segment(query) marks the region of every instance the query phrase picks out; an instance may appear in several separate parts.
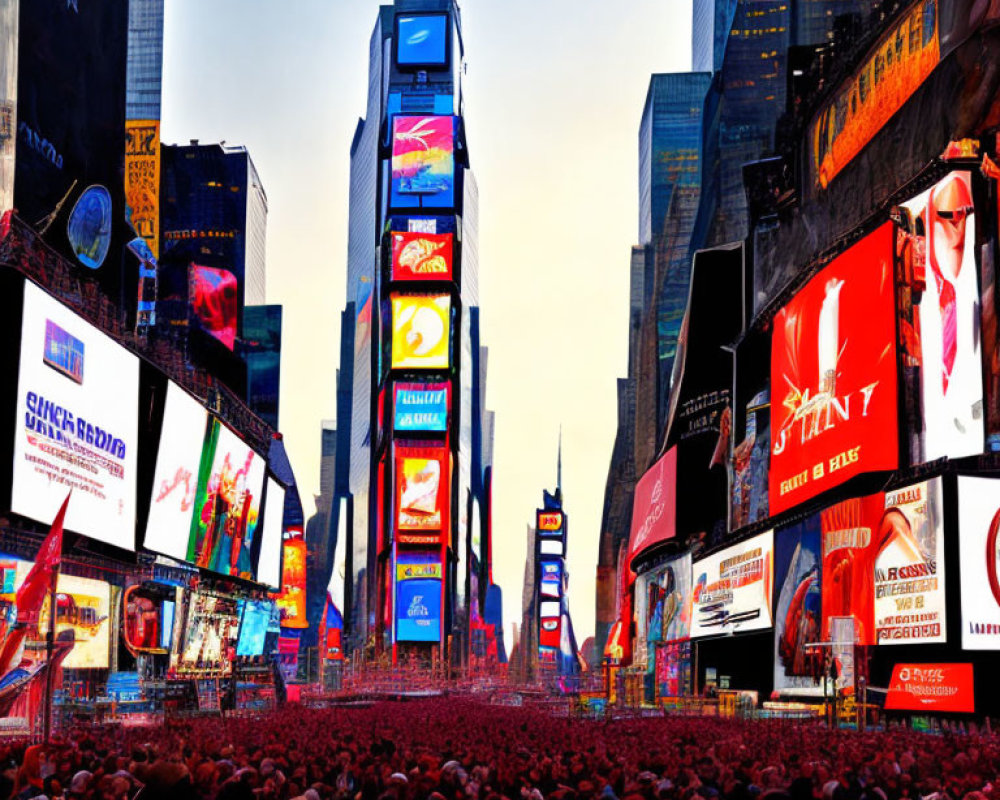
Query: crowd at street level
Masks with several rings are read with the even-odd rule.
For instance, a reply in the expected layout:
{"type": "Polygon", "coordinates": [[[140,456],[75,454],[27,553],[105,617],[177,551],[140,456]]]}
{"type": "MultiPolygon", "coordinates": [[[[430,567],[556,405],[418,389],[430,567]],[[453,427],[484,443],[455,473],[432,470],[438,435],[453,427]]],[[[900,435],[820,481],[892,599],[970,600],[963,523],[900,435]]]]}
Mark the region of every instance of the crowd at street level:
{"type": "Polygon", "coordinates": [[[159,728],[83,727],[70,730],[47,746],[11,743],[1,746],[0,800],[42,797],[87,800],[371,800],[910,800],[1000,800],[1000,738],[991,734],[923,734],[902,728],[876,731],[831,730],[819,723],[679,717],[596,720],[553,716],[528,707],[495,706],[447,697],[400,703],[382,702],[366,708],[309,709],[294,704],[257,718],[202,718],[171,721],[159,728]]]}

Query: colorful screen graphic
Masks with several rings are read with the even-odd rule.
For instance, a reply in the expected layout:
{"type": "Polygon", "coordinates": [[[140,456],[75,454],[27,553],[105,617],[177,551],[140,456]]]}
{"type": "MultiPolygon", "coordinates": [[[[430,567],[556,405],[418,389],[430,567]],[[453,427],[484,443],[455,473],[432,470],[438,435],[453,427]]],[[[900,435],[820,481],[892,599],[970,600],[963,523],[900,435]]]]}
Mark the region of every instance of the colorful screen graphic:
{"type": "Polygon", "coordinates": [[[161,653],[170,648],[174,604],[172,600],[167,600],[165,596],[174,597],[175,593],[172,588],[136,584],[126,588],[122,601],[124,642],[130,653],[161,653]],[[163,618],[169,613],[169,619],[163,618]]]}
{"type": "Polygon", "coordinates": [[[561,643],[561,621],[560,616],[545,617],[541,617],[539,628],[539,642],[541,647],[548,648],[559,648],[561,643]]]}
{"type": "Polygon", "coordinates": [[[25,283],[18,380],[11,511],[49,525],[70,490],[74,489],[65,520],[65,528],[123,549],[135,549],[136,467],[137,462],[139,361],[136,357],[30,282],[25,283]]]}
{"type": "Polygon", "coordinates": [[[424,431],[443,432],[447,430],[450,389],[450,383],[397,383],[394,388],[394,430],[400,432],[424,431]]]}
{"type": "Polygon", "coordinates": [[[1000,479],[959,476],[958,481],[959,546],[961,585],[962,647],[966,650],[1000,650],[1000,479]]]}
{"type": "Polygon", "coordinates": [[[442,67],[447,65],[447,52],[448,18],[446,14],[428,14],[416,15],[409,14],[397,16],[397,65],[401,67],[442,67]]]}
{"type": "Polygon", "coordinates": [[[415,642],[436,642],[440,640],[441,630],[441,608],[442,570],[439,555],[426,553],[400,553],[397,557],[395,582],[396,604],[396,641],[415,642]]]}
{"type": "Polygon", "coordinates": [[[775,317],[772,339],[771,383],[772,389],[771,465],[769,480],[770,511],[774,515],[864,472],[894,469],[897,465],[897,397],[895,341],[896,337],[891,224],[887,223],[839,256],[810,281],[775,317]]]}
{"type": "Polygon", "coordinates": [[[821,533],[819,517],[815,515],[793,525],[775,531],[775,579],[779,582],[775,610],[774,688],[782,693],[818,696],[822,694],[822,685],[813,678],[821,673],[823,665],[823,651],[809,646],[822,640],[821,587],[821,533]]]}
{"type": "Polygon", "coordinates": [[[692,569],[692,614],[691,637],[695,638],[724,633],[767,629],[772,626],[771,607],[773,580],[773,531],[769,531],[694,563],[692,569]]]}
{"type": "Polygon", "coordinates": [[[283,544],[283,559],[281,591],[275,598],[280,612],[280,623],[282,628],[293,629],[309,628],[307,617],[307,546],[300,529],[289,529],[283,544]]]}
{"type": "Polygon", "coordinates": [[[250,657],[264,654],[265,643],[273,611],[274,603],[269,600],[248,600],[239,602],[242,606],[240,618],[240,624],[236,655],[250,657]]]}
{"type": "Polygon", "coordinates": [[[211,419],[202,453],[187,555],[187,560],[201,567],[223,574],[253,580],[256,576],[256,565],[253,560],[264,480],[264,460],[217,419],[211,419]]]}
{"type": "Polygon", "coordinates": [[[942,663],[938,664],[895,664],[885,703],[886,710],[900,710],[922,712],[961,713],[975,713],[973,664],[969,663],[942,663]]]}
{"type": "Polygon", "coordinates": [[[175,667],[178,674],[199,674],[214,673],[222,675],[230,675],[235,644],[238,634],[239,619],[236,600],[198,593],[190,593],[188,601],[187,621],[184,627],[180,651],[175,660],[175,667]]]}
{"type": "Polygon", "coordinates": [[[203,405],[174,383],[168,383],[156,465],[144,542],[146,548],[179,560],[186,559],[200,465],[209,414],[203,405]]]}
{"type": "Polygon", "coordinates": [[[154,258],[159,258],[159,202],[160,180],[160,120],[126,120],[125,182],[125,195],[128,218],[133,230],[144,239],[154,258]]]}
{"type": "Polygon", "coordinates": [[[392,349],[391,368],[446,369],[450,366],[449,353],[451,302],[449,295],[394,295],[391,300],[392,310],[392,349]]]}
{"type": "Polygon", "coordinates": [[[672,448],[639,479],[636,486],[633,505],[633,512],[628,555],[629,561],[651,545],[674,538],[676,534],[676,497],[677,455],[676,448],[672,448]]]}
{"type": "Polygon", "coordinates": [[[391,204],[393,208],[452,208],[455,203],[455,163],[454,154],[455,116],[395,116],[393,120],[393,136],[391,178],[391,204]]]}
{"type": "Polygon", "coordinates": [[[67,237],[74,255],[81,264],[91,269],[97,269],[103,264],[111,244],[113,222],[112,213],[112,199],[108,190],[102,185],[93,185],[86,188],[81,194],[74,205],[67,222],[67,237]]]}
{"type": "Polygon", "coordinates": [[[423,447],[397,446],[395,458],[396,490],[396,529],[402,534],[408,532],[424,534],[420,541],[439,541],[447,521],[447,501],[450,485],[448,465],[448,451],[442,447],[423,447]]]}
{"type": "Polygon", "coordinates": [[[542,561],[540,564],[540,593],[542,597],[557,598],[561,597],[562,593],[562,569],[561,562],[557,561],[542,561]]]}
{"type": "Polygon", "coordinates": [[[557,536],[562,534],[563,528],[563,516],[562,512],[556,511],[552,512],[538,511],[536,520],[538,534],[545,536],[557,536]]]}
{"type": "Polygon", "coordinates": [[[231,271],[191,264],[188,271],[189,281],[189,298],[194,317],[203,330],[224,344],[229,349],[233,351],[238,328],[238,288],[236,276],[231,271]]]}
{"type": "Polygon", "coordinates": [[[396,232],[391,234],[391,280],[403,281],[440,280],[453,280],[453,266],[454,238],[453,234],[434,234],[407,232],[396,232]]]}

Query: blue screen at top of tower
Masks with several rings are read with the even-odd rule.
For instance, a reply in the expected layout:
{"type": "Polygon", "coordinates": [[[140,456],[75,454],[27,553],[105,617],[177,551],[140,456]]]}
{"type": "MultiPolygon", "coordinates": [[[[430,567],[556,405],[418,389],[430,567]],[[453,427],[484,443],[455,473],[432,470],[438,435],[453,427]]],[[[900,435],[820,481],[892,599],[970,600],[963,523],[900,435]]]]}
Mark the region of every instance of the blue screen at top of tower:
{"type": "Polygon", "coordinates": [[[397,62],[399,67],[414,66],[447,66],[447,42],[448,14],[421,15],[402,15],[397,18],[398,25],[397,62]]]}

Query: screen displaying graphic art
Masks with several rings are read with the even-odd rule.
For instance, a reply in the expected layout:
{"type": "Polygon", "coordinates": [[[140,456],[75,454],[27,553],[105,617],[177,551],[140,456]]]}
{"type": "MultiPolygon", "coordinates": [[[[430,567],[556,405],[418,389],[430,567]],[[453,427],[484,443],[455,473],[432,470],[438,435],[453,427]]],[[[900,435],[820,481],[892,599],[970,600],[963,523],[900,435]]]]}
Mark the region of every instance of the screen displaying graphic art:
{"type": "Polygon", "coordinates": [[[108,190],[102,185],[93,185],[86,188],[76,201],[70,213],[67,225],[67,237],[72,251],[78,261],[84,266],[90,269],[98,269],[104,262],[111,244],[111,233],[113,225],[112,198],[108,190]]]}
{"type": "Polygon", "coordinates": [[[169,651],[172,636],[173,616],[176,593],[175,587],[159,584],[133,584],[124,591],[122,602],[123,629],[125,647],[134,655],[141,653],[156,653],[163,654],[169,651]]]}
{"type": "Polygon", "coordinates": [[[448,517],[446,508],[450,484],[448,465],[449,455],[445,447],[425,447],[397,446],[395,454],[395,471],[396,527],[402,542],[404,533],[421,534],[426,537],[420,541],[434,542],[439,541],[448,517]]]}
{"type": "Polygon", "coordinates": [[[256,572],[254,558],[265,467],[264,459],[214,417],[209,424],[202,453],[187,555],[187,560],[201,567],[223,574],[254,580],[256,572]]]}
{"type": "Polygon", "coordinates": [[[544,536],[561,536],[563,532],[563,514],[559,511],[537,511],[536,528],[539,535],[544,536]]]}
{"type": "Polygon", "coordinates": [[[540,593],[541,597],[557,598],[561,597],[562,591],[562,569],[561,562],[557,561],[540,561],[540,593]]]}
{"type": "Polygon", "coordinates": [[[396,22],[397,41],[396,54],[398,67],[442,67],[447,66],[448,15],[444,14],[398,15],[396,22]]]}
{"type": "Polygon", "coordinates": [[[966,650],[1000,650],[1000,554],[1000,480],[993,478],[959,476],[958,481],[959,546],[961,584],[962,648],[966,650]]]}
{"type": "Polygon", "coordinates": [[[771,384],[771,465],[769,479],[770,512],[775,515],[863,472],[894,469],[898,464],[897,435],[896,335],[891,223],[887,223],[834,259],[776,315],[772,337],[771,384]]]}
{"type": "Polygon", "coordinates": [[[719,634],[766,629],[772,627],[771,602],[773,579],[773,531],[769,531],[694,563],[692,569],[692,614],[691,637],[695,638],[719,634]]]}
{"type": "Polygon", "coordinates": [[[45,524],[51,523],[68,492],[74,489],[65,520],[65,528],[126,550],[134,550],[135,530],[139,363],[136,357],[27,280],[25,284],[18,381],[11,511],[45,524]]]}
{"type": "Polygon", "coordinates": [[[159,258],[159,203],[160,181],[160,120],[126,120],[125,176],[125,194],[128,219],[134,231],[144,239],[154,258],[159,258]]]}
{"type": "Polygon", "coordinates": [[[420,431],[443,432],[447,430],[450,389],[450,383],[397,383],[394,387],[394,415],[393,426],[395,431],[402,432],[420,431]]]}
{"type": "Polygon", "coordinates": [[[175,659],[175,667],[178,674],[200,674],[211,673],[227,675],[231,672],[234,649],[238,635],[239,620],[236,600],[194,592],[189,595],[186,625],[182,628],[183,633],[180,650],[175,659]]]}
{"type": "Polygon", "coordinates": [[[672,448],[639,479],[635,489],[629,547],[629,560],[653,544],[671,539],[676,535],[676,495],[677,453],[676,448],[672,448]]]}
{"type": "Polygon", "coordinates": [[[174,383],[168,382],[149,512],[143,547],[178,560],[187,559],[189,536],[202,453],[208,421],[208,412],[202,404],[174,383]]]}
{"type": "Polygon", "coordinates": [[[280,613],[281,628],[298,629],[308,628],[307,611],[307,546],[302,534],[301,528],[291,528],[287,531],[283,545],[283,558],[281,592],[275,597],[280,613]]]}
{"type": "Polygon", "coordinates": [[[234,349],[238,326],[238,286],[236,276],[228,270],[190,264],[188,272],[189,282],[188,295],[194,320],[200,325],[201,329],[221,342],[230,350],[234,349]]]}
{"type": "Polygon", "coordinates": [[[391,236],[391,280],[406,281],[437,280],[453,280],[454,235],[449,233],[437,234],[406,232],[393,232],[391,236]]]}
{"type": "Polygon", "coordinates": [[[784,693],[817,696],[822,695],[822,685],[813,677],[820,674],[823,666],[823,649],[807,647],[822,640],[821,588],[822,572],[820,519],[816,514],[802,521],[775,531],[775,576],[778,592],[774,612],[775,626],[774,688],[784,693]]]}
{"type": "Polygon", "coordinates": [[[452,208],[455,204],[455,172],[454,143],[456,118],[451,116],[394,116],[393,121],[393,138],[391,166],[391,205],[394,209],[413,208],[452,208]]]}
{"type": "Polygon", "coordinates": [[[269,600],[248,600],[240,602],[240,624],[236,655],[248,657],[262,655],[265,651],[265,643],[274,607],[274,602],[269,600]]]}
{"type": "Polygon", "coordinates": [[[407,642],[436,642],[440,640],[441,630],[441,609],[442,569],[439,555],[427,553],[399,553],[397,556],[395,582],[396,606],[396,640],[407,642]]]}
{"type": "Polygon", "coordinates": [[[282,531],[285,490],[273,478],[268,477],[264,517],[257,573],[257,581],[273,589],[280,589],[281,583],[282,531]]]}
{"type": "Polygon", "coordinates": [[[392,345],[391,368],[430,369],[446,369],[450,366],[449,351],[451,316],[451,300],[449,295],[393,295],[391,299],[392,313],[392,345]]]}
{"type": "Polygon", "coordinates": [[[561,620],[559,615],[548,617],[542,617],[539,626],[539,642],[541,647],[548,648],[559,648],[561,643],[561,620]]]}
{"type": "Polygon", "coordinates": [[[919,450],[913,454],[915,463],[932,461],[942,457],[957,458],[984,452],[983,387],[981,343],[980,299],[975,251],[976,231],[970,172],[952,172],[928,190],[903,205],[900,250],[913,285],[916,308],[901,338],[910,363],[918,365],[920,411],[919,450]]]}

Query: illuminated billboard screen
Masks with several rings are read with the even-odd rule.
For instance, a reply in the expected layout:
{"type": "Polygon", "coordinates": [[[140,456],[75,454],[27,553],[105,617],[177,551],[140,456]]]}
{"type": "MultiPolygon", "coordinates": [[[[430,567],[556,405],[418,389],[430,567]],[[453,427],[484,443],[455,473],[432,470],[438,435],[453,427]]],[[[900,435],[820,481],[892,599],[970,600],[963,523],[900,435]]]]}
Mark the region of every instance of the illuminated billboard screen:
{"type": "Polygon", "coordinates": [[[455,204],[455,169],[454,146],[456,118],[451,116],[394,116],[393,121],[393,137],[391,167],[391,206],[396,209],[409,208],[452,208],[455,204]]]}
{"type": "Polygon", "coordinates": [[[969,663],[930,663],[926,664],[896,664],[885,700],[885,709],[921,712],[961,713],[975,713],[973,664],[969,663]]]}
{"type": "Polygon", "coordinates": [[[450,383],[397,383],[394,387],[394,414],[393,427],[395,431],[402,432],[424,431],[433,432],[447,432],[450,391],[450,383]]]}
{"type": "Polygon", "coordinates": [[[65,528],[124,549],[134,550],[137,464],[139,359],[30,282],[25,282],[17,395],[17,406],[11,511],[49,525],[69,492],[74,489],[65,520],[65,528]]]}
{"type": "Polygon", "coordinates": [[[285,490],[272,477],[267,478],[267,492],[264,510],[264,517],[257,571],[257,581],[274,589],[279,589],[281,584],[282,532],[285,490]]]}
{"type": "Polygon", "coordinates": [[[436,642],[440,640],[441,630],[441,610],[442,568],[439,554],[426,554],[400,553],[397,557],[395,582],[396,604],[396,641],[417,642],[436,642]]]}
{"type": "Polygon", "coordinates": [[[391,280],[400,281],[444,280],[449,281],[454,279],[453,267],[454,237],[451,233],[436,234],[409,232],[393,232],[391,236],[391,280]]]}
{"type": "Polygon", "coordinates": [[[300,528],[296,529],[289,528],[283,543],[283,555],[281,591],[275,598],[280,612],[280,623],[282,628],[291,629],[303,629],[309,627],[307,616],[307,547],[300,528]]]}
{"type": "Polygon", "coordinates": [[[550,648],[559,648],[561,643],[561,620],[559,615],[549,617],[542,617],[539,626],[539,642],[541,647],[550,648]]]}
{"type": "Polygon", "coordinates": [[[143,545],[148,549],[178,560],[187,559],[188,542],[202,453],[208,420],[208,412],[202,404],[174,383],[168,382],[149,512],[143,545]]]}
{"type": "Polygon", "coordinates": [[[775,531],[775,576],[777,591],[774,614],[775,628],[774,688],[784,693],[817,696],[822,694],[822,685],[813,679],[823,668],[823,649],[809,646],[822,641],[821,584],[821,532],[819,516],[813,515],[804,520],[775,531]]]}
{"type": "Polygon", "coordinates": [[[959,476],[958,481],[959,548],[961,583],[962,647],[966,650],[1000,650],[1000,480],[993,478],[959,476]]]}
{"type": "Polygon", "coordinates": [[[393,295],[391,299],[392,314],[391,368],[428,369],[446,369],[450,366],[449,351],[451,316],[451,298],[447,295],[393,295]]]}
{"type": "Polygon", "coordinates": [[[692,614],[691,637],[695,638],[724,633],[763,630],[772,627],[771,605],[773,580],[773,531],[769,531],[693,563],[692,571],[692,614]]]}
{"type": "Polygon", "coordinates": [[[970,172],[953,172],[903,206],[904,229],[900,233],[900,248],[908,276],[913,276],[917,299],[911,320],[904,319],[907,334],[902,337],[908,364],[918,366],[920,411],[919,450],[913,454],[916,463],[933,461],[942,457],[959,458],[984,452],[983,387],[979,283],[975,254],[976,228],[970,172]]]}
{"type": "Polygon", "coordinates": [[[886,224],[844,252],[812,279],[775,317],[772,338],[771,382],[772,392],[771,465],[769,479],[770,512],[774,515],[864,472],[895,469],[898,460],[897,428],[896,335],[891,223],[886,224]]]}
{"type": "Polygon", "coordinates": [[[539,552],[543,555],[551,555],[560,556],[564,555],[564,543],[562,538],[554,538],[550,539],[543,539],[539,541],[539,552]]]}
{"type": "Polygon", "coordinates": [[[430,68],[447,66],[448,54],[448,14],[405,14],[396,17],[396,61],[399,68],[416,67],[430,68]]]}
{"type": "Polygon", "coordinates": [[[177,674],[213,673],[227,675],[231,673],[233,648],[238,636],[239,619],[236,600],[198,593],[189,594],[187,620],[184,626],[180,650],[175,659],[177,674]]]}
{"type": "Polygon", "coordinates": [[[244,657],[258,656],[264,653],[265,643],[273,611],[274,603],[269,600],[248,600],[239,602],[242,606],[236,655],[244,657]]]}
{"type": "Polygon", "coordinates": [[[253,556],[257,533],[265,467],[264,459],[214,417],[209,424],[202,453],[187,555],[187,560],[201,567],[223,574],[251,580],[256,578],[253,556]]]}
{"type": "Polygon", "coordinates": [[[400,445],[395,448],[395,475],[396,527],[402,542],[404,534],[418,534],[425,538],[408,540],[432,542],[439,541],[443,531],[447,529],[448,513],[448,499],[450,490],[449,453],[445,447],[417,447],[400,445]]]}
{"type": "Polygon", "coordinates": [[[238,287],[236,276],[228,270],[191,264],[188,271],[189,285],[188,294],[194,319],[204,331],[218,340],[230,350],[234,349],[239,322],[238,287]]]}
{"type": "Polygon", "coordinates": [[[542,597],[557,598],[561,597],[562,593],[562,566],[560,561],[540,561],[540,593],[542,597]]]}
{"type": "Polygon", "coordinates": [[[635,489],[629,547],[629,562],[638,554],[652,545],[675,538],[676,532],[676,495],[677,453],[676,448],[672,448],[639,479],[635,489]]]}
{"type": "Polygon", "coordinates": [[[559,511],[537,511],[536,528],[539,535],[546,536],[560,536],[563,532],[563,514],[559,511]]]}

